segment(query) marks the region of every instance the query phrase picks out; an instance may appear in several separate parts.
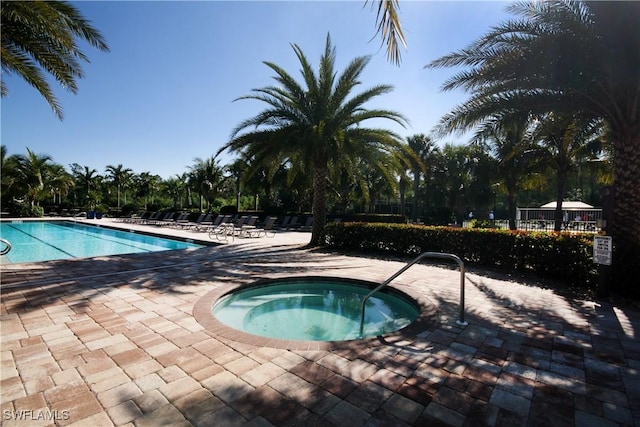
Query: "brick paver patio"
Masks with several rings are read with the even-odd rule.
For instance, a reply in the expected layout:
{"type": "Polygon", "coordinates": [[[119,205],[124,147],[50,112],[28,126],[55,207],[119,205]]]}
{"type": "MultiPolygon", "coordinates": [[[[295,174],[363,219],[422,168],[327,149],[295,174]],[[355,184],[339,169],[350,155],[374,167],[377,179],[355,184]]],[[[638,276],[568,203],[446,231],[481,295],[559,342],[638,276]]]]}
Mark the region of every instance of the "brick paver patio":
{"type": "Polygon", "coordinates": [[[347,277],[382,282],[407,262],[305,250],[308,233],[279,233],[274,239],[238,239],[232,244],[195,250],[6,266],[2,266],[1,365],[0,394],[3,426],[340,426],[625,426],[640,425],[640,311],[606,302],[572,299],[530,281],[470,271],[466,274],[465,327],[455,323],[459,315],[459,273],[454,269],[427,263],[414,266],[392,283],[395,287],[432,303],[434,321],[404,339],[348,342],[328,349],[316,346],[280,348],[253,344],[216,331],[196,307],[209,304],[206,299],[218,290],[264,278],[304,275],[347,277]]]}

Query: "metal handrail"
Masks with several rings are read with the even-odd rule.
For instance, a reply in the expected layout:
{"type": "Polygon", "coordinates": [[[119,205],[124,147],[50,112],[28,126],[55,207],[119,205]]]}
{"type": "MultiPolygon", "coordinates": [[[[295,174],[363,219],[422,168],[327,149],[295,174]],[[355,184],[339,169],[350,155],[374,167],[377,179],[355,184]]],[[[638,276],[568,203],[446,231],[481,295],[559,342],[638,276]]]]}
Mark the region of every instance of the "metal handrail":
{"type": "Polygon", "coordinates": [[[465,270],[463,261],[456,255],[447,253],[431,252],[424,252],[410,262],[374,289],[363,298],[361,305],[360,335],[362,336],[364,327],[365,305],[366,301],[372,296],[386,286],[412,266],[418,262],[425,258],[432,258],[453,260],[457,263],[460,269],[460,316],[456,323],[462,326],[468,325],[464,317],[464,303],[465,281],[465,270]]]}
{"type": "Polygon", "coordinates": [[[9,241],[0,238],[0,242],[5,245],[5,249],[4,247],[0,252],[0,255],[5,255],[10,252],[10,251],[12,248],[12,246],[9,241]]]}

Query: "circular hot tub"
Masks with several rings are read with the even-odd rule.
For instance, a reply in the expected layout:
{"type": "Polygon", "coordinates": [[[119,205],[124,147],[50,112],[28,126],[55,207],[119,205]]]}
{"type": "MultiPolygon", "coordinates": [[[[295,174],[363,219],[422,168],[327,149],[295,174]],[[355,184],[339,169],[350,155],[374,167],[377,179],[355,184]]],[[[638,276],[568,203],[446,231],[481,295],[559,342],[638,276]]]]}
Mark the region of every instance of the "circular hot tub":
{"type": "Polygon", "coordinates": [[[379,284],[366,281],[343,278],[306,276],[302,277],[261,280],[251,284],[213,293],[199,302],[193,312],[199,321],[214,327],[216,332],[221,333],[228,329],[223,335],[236,340],[258,342],[253,337],[262,337],[261,345],[279,343],[278,348],[285,342],[289,348],[291,344],[312,342],[323,343],[349,341],[384,337],[394,333],[411,332],[412,325],[424,328],[425,320],[433,321],[435,310],[433,304],[418,301],[404,292],[392,287],[386,287],[367,298],[362,311],[364,297],[379,284]],[[212,320],[202,319],[207,316],[205,309],[212,320]]]}

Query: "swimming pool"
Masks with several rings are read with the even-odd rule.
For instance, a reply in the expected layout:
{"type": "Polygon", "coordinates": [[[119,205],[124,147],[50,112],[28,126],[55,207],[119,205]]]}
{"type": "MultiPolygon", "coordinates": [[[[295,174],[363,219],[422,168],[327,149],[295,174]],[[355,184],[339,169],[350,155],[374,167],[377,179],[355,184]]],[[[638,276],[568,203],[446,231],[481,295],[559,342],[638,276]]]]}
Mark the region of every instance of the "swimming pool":
{"type": "Polygon", "coordinates": [[[87,225],[69,221],[12,221],[0,223],[0,238],[10,241],[12,248],[9,253],[0,257],[0,264],[7,264],[77,258],[83,258],[134,253],[162,251],[203,247],[199,245],[181,241],[87,225]]]}

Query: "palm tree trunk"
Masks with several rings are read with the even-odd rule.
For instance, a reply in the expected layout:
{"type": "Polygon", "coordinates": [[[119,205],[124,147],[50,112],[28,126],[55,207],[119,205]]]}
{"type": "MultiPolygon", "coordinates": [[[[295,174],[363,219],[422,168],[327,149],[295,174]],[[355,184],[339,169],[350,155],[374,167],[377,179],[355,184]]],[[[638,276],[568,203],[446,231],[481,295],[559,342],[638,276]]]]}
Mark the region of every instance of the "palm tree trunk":
{"type": "Polygon", "coordinates": [[[311,241],[310,241],[309,246],[320,246],[326,220],[326,199],[327,177],[327,172],[326,161],[324,165],[316,165],[315,167],[313,181],[313,202],[312,207],[313,221],[311,241]]]}
{"type": "Polygon", "coordinates": [[[414,193],[413,202],[413,206],[412,219],[415,223],[417,221],[418,213],[418,206],[419,196],[418,194],[419,190],[420,176],[420,172],[415,170],[412,172],[414,173],[413,188],[414,193]]]}
{"type": "Polygon", "coordinates": [[[554,214],[554,231],[558,232],[562,231],[563,217],[562,208],[562,204],[564,197],[567,175],[567,170],[558,170],[557,183],[556,208],[554,214]]]}
{"type": "Polygon", "coordinates": [[[615,163],[613,225],[607,229],[612,231],[614,248],[612,271],[614,276],[612,282],[616,288],[623,290],[626,295],[640,297],[640,286],[638,286],[638,277],[640,277],[640,228],[640,130],[636,125],[634,129],[629,129],[616,139],[614,161],[615,163]]]}
{"type": "Polygon", "coordinates": [[[516,196],[515,191],[508,190],[507,199],[508,206],[508,210],[509,230],[517,230],[516,217],[517,207],[516,200],[516,196]]]}

